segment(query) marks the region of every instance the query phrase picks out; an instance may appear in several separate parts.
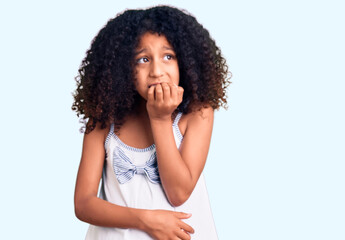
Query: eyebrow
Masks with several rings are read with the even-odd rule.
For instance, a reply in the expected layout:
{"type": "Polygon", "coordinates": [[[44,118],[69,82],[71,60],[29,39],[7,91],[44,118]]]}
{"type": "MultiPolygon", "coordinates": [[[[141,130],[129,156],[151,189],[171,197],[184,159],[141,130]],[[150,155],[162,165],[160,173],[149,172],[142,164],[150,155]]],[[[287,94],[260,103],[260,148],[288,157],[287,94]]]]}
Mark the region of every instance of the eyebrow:
{"type": "MultiPolygon", "coordinates": [[[[135,55],[141,54],[142,53],[148,51],[146,48],[144,48],[140,50],[135,52],[135,55]]],[[[164,46],[163,45],[162,49],[174,51],[174,49],[170,47],[164,46]]]]}
{"type": "Polygon", "coordinates": [[[135,54],[136,55],[137,55],[143,52],[147,51],[147,49],[145,48],[141,49],[140,51],[136,51],[135,54]]]}
{"type": "Polygon", "coordinates": [[[174,51],[174,49],[170,47],[163,46],[163,49],[174,51]]]}

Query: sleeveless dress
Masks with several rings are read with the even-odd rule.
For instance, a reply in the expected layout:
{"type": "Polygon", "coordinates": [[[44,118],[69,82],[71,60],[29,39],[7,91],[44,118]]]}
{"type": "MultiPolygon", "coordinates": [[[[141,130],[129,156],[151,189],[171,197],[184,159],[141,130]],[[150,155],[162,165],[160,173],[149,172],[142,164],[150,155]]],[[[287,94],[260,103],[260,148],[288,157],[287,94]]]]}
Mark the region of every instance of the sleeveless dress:
{"type": "MultiPolygon", "coordinates": [[[[111,203],[123,206],[142,209],[160,209],[190,213],[192,214],[191,218],[182,220],[193,227],[196,233],[190,235],[193,240],[218,240],[211,210],[203,173],[201,175],[190,197],[185,203],[178,207],[174,207],[169,203],[161,184],[154,173],[154,168],[157,164],[155,146],[154,144],[146,148],[142,149],[131,147],[122,142],[114,132],[114,125],[112,124],[108,135],[105,141],[105,145],[106,157],[103,171],[102,180],[99,197],[111,203]],[[132,171],[121,172],[121,167],[124,164],[132,167],[132,171]],[[143,170],[147,165],[151,165],[151,169],[143,170]]],[[[130,229],[102,227],[90,225],[86,236],[86,240],[153,240],[146,232],[135,229],[130,229]]],[[[183,113],[178,113],[172,125],[175,141],[178,149],[182,141],[183,137],[177,124],[183,113]]]]}

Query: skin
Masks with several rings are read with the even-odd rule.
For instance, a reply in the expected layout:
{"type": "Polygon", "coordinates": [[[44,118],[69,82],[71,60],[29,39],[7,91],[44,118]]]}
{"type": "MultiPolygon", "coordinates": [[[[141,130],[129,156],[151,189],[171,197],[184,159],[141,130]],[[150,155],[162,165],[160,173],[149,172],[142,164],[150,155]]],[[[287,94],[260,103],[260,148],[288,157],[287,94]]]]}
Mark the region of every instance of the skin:
{"type": "MultiPolygon", "coordinates": [[[[184,137],[179,150],[176,146],[172,128],[172,115],[177,106],[182,102],[183,90],[179,85],[179,76],[178,63],[173,49],[165,37],[157,34],[146,33],[142,37],[136,52],[136,79],[135,86],[142,99],[135,112],[126,119],[118,134],[122,141],[131,146],[138,148],[145,148],[155,143],[156,147],[158,167],[163,188],[170,203],[175,206],[183,204],[190,196],[200,176],[205,164],[211,138],[213,122],[213,109],[209,107],[182,116],[179,122],[179,129],[184,137]]],[[[84,136],[83,151],[77,178],[75,193],[75,208],[76,216],[81,220],[95,225],[124,228],[135,228],[146,232],[155,239],[190,239],[190,234],[194,233],[194,229],[182,220],[192,216],[186,213],[163,210],[147,210],[124,207],[112,204],[97,197],[98,188],[102,174],[105,154],[104,142],[110,128],[102,129],[98,124],[92,132],[84,136]]]]}

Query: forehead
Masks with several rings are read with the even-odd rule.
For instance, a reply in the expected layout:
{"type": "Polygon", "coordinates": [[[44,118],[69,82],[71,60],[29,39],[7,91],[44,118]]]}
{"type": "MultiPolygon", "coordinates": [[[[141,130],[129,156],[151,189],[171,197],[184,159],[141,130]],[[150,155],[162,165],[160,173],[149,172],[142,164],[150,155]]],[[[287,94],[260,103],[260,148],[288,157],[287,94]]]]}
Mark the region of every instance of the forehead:
{"type": "Polygon", "coordinates": [[[165,36],[161,34],[160,36],[158,33],[152,33],[148,32],[146,33],[145,33],[140,37],[137,49],[138,50],[145,48],[166,48],[173,49],[173,48],[165,36]]]}

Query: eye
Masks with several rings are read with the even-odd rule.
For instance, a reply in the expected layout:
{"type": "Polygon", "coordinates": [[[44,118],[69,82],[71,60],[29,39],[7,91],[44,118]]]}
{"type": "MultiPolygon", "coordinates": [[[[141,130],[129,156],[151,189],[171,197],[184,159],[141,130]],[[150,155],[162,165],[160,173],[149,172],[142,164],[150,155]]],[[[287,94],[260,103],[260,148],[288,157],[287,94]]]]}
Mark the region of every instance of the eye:
{"type": "Polygon", "coordinates": [[[172,54],[168,54],[164,56],[164,60],[170,60],[174,59],[174,56],[172,54]]]}
{"type": "Polygon", "coordinates": [[[148,58],[144,57],[137,59],[137,63],[145,63],[149,61],[148,58]]]}

